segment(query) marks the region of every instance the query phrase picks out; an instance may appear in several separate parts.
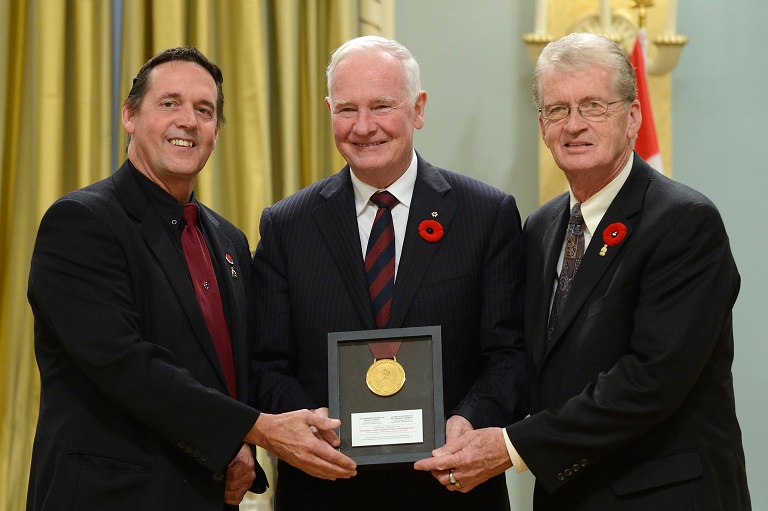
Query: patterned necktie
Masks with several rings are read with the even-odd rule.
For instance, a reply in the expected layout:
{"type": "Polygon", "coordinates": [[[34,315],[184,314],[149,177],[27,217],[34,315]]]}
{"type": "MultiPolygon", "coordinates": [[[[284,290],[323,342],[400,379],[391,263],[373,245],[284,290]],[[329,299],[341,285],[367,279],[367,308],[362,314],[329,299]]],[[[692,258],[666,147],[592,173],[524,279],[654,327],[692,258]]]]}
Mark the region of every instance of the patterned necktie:
{"type": "Polygon", "coordinates": [[[390,314],[394,289],[395,263],[395,251],[394,228],[391,210],[399,201],[387,191],[374,193],[371,197],[371,201],[379,207],[370,234],[364,263],[369,290],[377,327],[382,328],[387,324],[390,314]]]}
{"type": "Polygon", "coordinates": [[[568,232],[561,271],[559,276],[556,293],[553,300],[546,334],[545,345],[545,349],[548,347],[550,339],[555,329],[556,323],[576,273],[579,267],[581,259],[584,253],[583,219],[580,208],[580,204],[576,203],[572,209],[568,227],[568,232]]]}
{"type": "Polygon", "coordinates": [[[208,249],[201,231],[197,225],[198,209],[196,203],[187,203],[184,208],[183,219],[186,224],[182,233],[182,246],[197,299],[199,303],[225,376],[230,396],[236,398],[237,392],[234,366],[231,343],[225,318],[219,289],[208,249]]]}

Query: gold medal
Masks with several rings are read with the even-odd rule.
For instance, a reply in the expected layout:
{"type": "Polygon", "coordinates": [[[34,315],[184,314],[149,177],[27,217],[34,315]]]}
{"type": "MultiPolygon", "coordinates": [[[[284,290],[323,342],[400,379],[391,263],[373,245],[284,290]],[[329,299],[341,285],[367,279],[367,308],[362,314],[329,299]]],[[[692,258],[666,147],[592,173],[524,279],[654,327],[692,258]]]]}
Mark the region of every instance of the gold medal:
{"type": "Polygon", "coordinates": [[[377,395],[386,397],[393,395],[399,391],[403,386],[405,382],[405,372],[403,368],[395,359],[384,358],[382,359],[374,359],[374,363],[369,368],[366,375],[366,382],[370,390],[377,395]]]}

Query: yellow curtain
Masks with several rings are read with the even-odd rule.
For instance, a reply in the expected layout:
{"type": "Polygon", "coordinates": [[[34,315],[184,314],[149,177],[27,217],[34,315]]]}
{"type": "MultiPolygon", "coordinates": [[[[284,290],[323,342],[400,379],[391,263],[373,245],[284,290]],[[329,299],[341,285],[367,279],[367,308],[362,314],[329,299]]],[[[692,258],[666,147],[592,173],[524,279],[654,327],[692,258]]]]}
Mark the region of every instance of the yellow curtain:
{"type": "Polygon", "coordinates": [[[2,429],[0,440],[0,509],[24,509],[31,448],[39,401],[39,376],[34,362],[31,312],[26,300],[26,283],[30,258],[39,219],[50,203],[65,192],[85,185],[109,174],[113,115],[110,99],[110,3],[99,0],[51,1],[18,0],[2,3],[0,10],[0,33],[4,34],[0,47],[0,74],[2,82],[0,93],[0,221],[0,360],[0,422],[2,429]]]}
{"type": "Polygon", "coordinates": [[[277,132],[273,134],[272,143],[275,167],[272,190],[273,198],[279,199],[341,168],[344,162],[333,146],[328,112],[324,104],[326,89],[324,69],[333,50],[349,38],[358,35],[349,30],[356,25],[357,14],[353,9],[357,2],[309,2],[297,0],[275,2],[268,34],[274,67],[271,74],[270,95],[275,100],[270,103],[270,115],[276,122],[277,132]],[[336,30],[323,30],[324,27],[337,27],[336,30]]]}
{"type": "Polygon", "coordinates": [[[125,0],[122,12],[111,13],[112,2],[101,0],[16,0],[0,4],[0,379],[0,509],[24,509],[30,457],[39,400],[39,375],[34,361],[32,317],[26,298],[28,267],[39,220],[47,207],[59,196],[109,175],[124,158],[125,135],[119,123],[119,110],[111,97],[113,16],[122,19],[118,78],[120,101],[126,97],[132,79],[146,59],[169,46],[196,45],[223,69],[227,124],[220,132],[217,150],[201,174],[197,190],[201,199],[244,230],[255,248],[261,208],[342,167],[343,161],[333,147],[329,118],[322,100],[326,94],[324,68],[333,49],[358,33],[358,0],[125,0]],[[118,155],[112,155],[113,140],[118,137],[118,155]]]}

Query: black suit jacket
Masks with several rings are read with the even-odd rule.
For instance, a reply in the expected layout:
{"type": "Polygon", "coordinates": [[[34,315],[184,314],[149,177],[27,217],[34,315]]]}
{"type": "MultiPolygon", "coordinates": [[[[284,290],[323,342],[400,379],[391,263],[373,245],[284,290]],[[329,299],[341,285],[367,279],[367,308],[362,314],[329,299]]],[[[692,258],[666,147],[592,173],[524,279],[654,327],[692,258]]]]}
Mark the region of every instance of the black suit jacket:
{"type": "Polygon", "coordinates": [[[733,357],[732,312],[740,281],[720,215],[712,203],[701,194],[654,171],[636,155],[630,176],[604,215],[587,248],[547,350],[544,341],[554,281],[569,214],[568,193],[556,198],[535,211],[526,222],[525,231],[529,260],[526,314],[526,340],[531,379],[531,417],[507,428],[510,439],[537,479],[534,509],[539,510],[746,510],[750,509],[740,431],[735,414],[731,367],[733,357]],[[617,221],[627,227],[626,237],[617,246],[608,246],[602,256],[603,231],[617,221]]]}
{"type": "MultiPolygon", "coordinates": [[[[38,510],[222,510],[226,466],[242,445],[242,440],[259,415],[247,404],[247,349],[249,308],[253,307],[251,260],[246,237],[226,220],[205,207],[200,208],[200,221],[208,235],[213,260],[223,278],[220,284],[232,342],[240,402],[228,398],[222,370],[193,290],[185,262],[162,219],[150,203],[138,180],[144,178],[127,162],[113,176],[69,194],[54,203],[42,219],[32,259],[28,295],[35,317],[35,350],[41,376],[41,405],[32,459],[27,508],[38,510]]],[[[253,490],[264,489],[263,472],[253,490]]]]}
{"type": "MultiPolygon", "coordinates": [[[[417,175],[398,272],[388,328],[437,325],[442,327],[445,413],[464,415],[477,429],[521,418],[528,409],[522,328],[524,254],[518,210],[512,197],[478,181],[434,167],[419,157],[417,175]],[[433,218],[442,224],[445,236],[435,244],[425,241],[418,233],[419,222],[433,218]]],[[[257,343],[253,366],[256,405],[265,411],[277,412],[328,405],[327,333],[376,328],[366,282],[349,168],[313,185],[263,211],[260,241],[254,258],[258,292],[257,343]]],[[[483,501],[504,506],[507,498],[503,477],[466,495],[446,491],[428,474],[408,469],[360,473],[349,481],[326,482],[310,478],[281,464],[278,478],[277,509],[306,509],[310,502],[328,509],[346,509],[346,505],[384,506],[388,509],[424,509],[428,504],[450,509],[481,509],[483,501]]]]}

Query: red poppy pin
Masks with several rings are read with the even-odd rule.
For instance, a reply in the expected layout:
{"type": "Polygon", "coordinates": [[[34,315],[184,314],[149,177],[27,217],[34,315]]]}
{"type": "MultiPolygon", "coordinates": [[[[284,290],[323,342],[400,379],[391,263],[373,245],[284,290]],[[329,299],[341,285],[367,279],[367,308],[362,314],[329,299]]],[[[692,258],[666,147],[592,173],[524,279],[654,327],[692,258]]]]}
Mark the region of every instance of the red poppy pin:
{"type": "Polygon", "coordinates": [[[602,236],[604,244],[599,253],[600,256],[605,256],[609,246],[616,246],[625,238],[627,230],[626,226],[623,223],[617,222],[608,225],[604,231],[602,236]]]}
{"type": "Polygon", "coordinates": [[[420,236],[427,241],[431,243],[437,242],[442,238],[444,233],[443,226],[435,220],[425,220],[420,223],[418,228],[420,236]]]}
{"type": "MultiPolygon", "coordinates": [[[[226,253],[225,256],[226,261],[231,265],[235,265],[234,264],[234,260],[232,256],[228,253],[226,253]]],[[[237,273],[234,267],[235,266],[231,266],[230,269],[231,271],[231,275],[233,279],[237,279],[238,277],[237,273]]]]}

